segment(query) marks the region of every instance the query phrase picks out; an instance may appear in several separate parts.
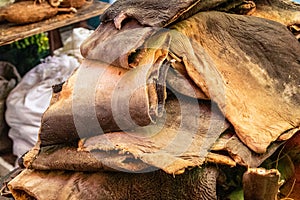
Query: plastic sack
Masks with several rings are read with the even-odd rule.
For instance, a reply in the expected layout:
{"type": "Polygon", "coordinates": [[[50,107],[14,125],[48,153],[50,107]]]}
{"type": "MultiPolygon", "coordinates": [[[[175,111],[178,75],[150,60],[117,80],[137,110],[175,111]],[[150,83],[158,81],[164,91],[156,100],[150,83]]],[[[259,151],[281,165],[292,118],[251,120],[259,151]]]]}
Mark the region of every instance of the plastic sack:
{"type": "Polygon", "coordinates": [[[36,143],[42,115],[49,105],[52,94],[52,86],[61,83],[66,80],[75,68],[79,66],[79,63],[77,59],[71,56],[61,55],[62,56],[47,57],[44,62],[38,65],[27,73],[22,79],[20,83],[12,90],[7,99],[7,109],[5,115],[7,122],[11,128],[9,132],[9,136],[13,141],[13,153],[19,157],[32,148],[36,143]]]}
{"type": "Polygon", "coordinates": [[[1,0],[0,3],[0,7],[2,7],[6,6],[15,2],[15,0],[1,0]]]}
{"type": "Polygon", "coordinates": [[[8,136],[8,132],[9,128],[5,120],[5,113],[6,107],[5,102],[7,97],[9,93],[17,84],[20,80],[21,79],[19,74],[14,66],[8,62],[0,61],[0,152],[2,153],[6,153],[7,151],[11,151],[11,147],[12,143],[8,136]]]}
{"type": "Polygon", "coordinates": [[[58,49],[54,52],[55,55],[59,55],[64,54],[75,56],[77,59],[82,60],[83,58],[80,51],[80,46],[83,41],[95,31],[91,30],[85,28],[80,27],[80,28],[74,28],[71,34],[64,42],[64,46],[62,48],[58,49]]]}

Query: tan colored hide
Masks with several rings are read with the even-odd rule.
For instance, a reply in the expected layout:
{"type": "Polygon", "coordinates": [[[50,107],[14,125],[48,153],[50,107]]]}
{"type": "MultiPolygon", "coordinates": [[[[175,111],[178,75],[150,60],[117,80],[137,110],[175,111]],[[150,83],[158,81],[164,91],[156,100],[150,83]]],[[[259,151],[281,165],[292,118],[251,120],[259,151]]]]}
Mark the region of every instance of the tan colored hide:
{"type": "Polygon", "coordinates": [[[52,146],[42,147],[39,151],[31,150],[24,158],[25,167],[42,170],[64,170],[85,171],[108,170],[135,172],[141,172],[152,171],[156,168],[161,169],[169,174],[174,174],[183,173],[186,168],[199,166],[203,164],[207,155],[208,151],[222,132],[228,128],[228,124],[216,107],[208,102],[198,102],[198,100],[182,96],[178,96],[178,100],[171,97],[166,103],[166,115],[162,118],[154,125],[134,129],[136,130],[125,132],[115,132],[82,139],[79,143],[77,151],[75,147],[52,146]]]}
{"type": "Polygon", "coordinates": [[[279,22],[287,26],[295,25],[299,25],[300,23],[300,4],[287,0],[258,0],[254,2],[256,3],[256,8],[255,12],[251,13],[250,15],[258,17],[260,17],[272,20],[279,22]]]}
{"type": "Polygon", "coordinates": [[[245,16],[233,15],[215,12],[199,13],[198,14],[173,26],[171,33],[174,40],[171,44],[170,50],[185,62],[188,73],[193,80],[212,100],[216,101],[227,119],[232,123],[239,138],[256,153],[264,153],[269,145],[280,137],[285,140],[294,134],[299,129],[300,119],[300,95],[299,80],[300,74],[299,67],[300,45],[291,33],[287,31],[286,27],[273,21],[245,16]]]}
{"type": "Polygon", "coordinates": [[[256,167],[279,147],[278,140],[287,140],[299,130],[300,120],[300,66],[299,62],[300,46],[296,38],[280,23],[260,18],[215,12],[202,12],[172,26],[168,29],[163,29],[147,27],[143,29],[135,20],[124,21],[121,30],[114,29],[113,21],[102,25],[83,45],[82,52],[87,58],[80,67],[63,86],[61,91],[53,95],[51,105],[43,116],[39,141],[35,147],[23,157],[26,169],[8,184],[16,198],[24,199],[30,196],[39,199],[108,199],[116,197],[128,199],[140,199],[144,198],[167,199],[216,199],[215,191],[217,174],[215,170],[199,174],[197,166],[202,166],[205,161],[216,163],[224,158],[232,166],[236,163],[243,165],[256,167]],[[235,131],[230,137],[217,139],[228,127],[223,116],[232,124],[235,131]],[[213,102],[206,102],[198,98],[210,98],[213,102]],[[220,151],[226,151],[227,157],[220,155],[220,151]],[[142,172],[137,175],[122,172],[142,172]],[[174,179],[170,174],[182,174],[174,179]],[[167,93],[166,86],[175,94],[167,93]],[[113,46],[108,45],[111,38],[113,42],[113,46]],[[184,170],[194,166],[193,171],[184,170]],[[109,47],[111,51],[103,51],[109,47]],[[157,168],[163,170],[154,172],[157,168]],[[108,35],[98,34],[104,32],[108,35]]]}
{"type": "MultiPolygon", "coordinates": [[[[131,87],[135,88],[135,80],[141,81],[143,85],[148,84],[146,92],[137,92],[145,101],[135,101],[143,103],[135,105],[131,111],[137,112],[133,120],[145,120],[139,125],[145,125],[158,116],[159,104],[163,107],[164,91],[158,92],[158,88],[152,88],[153,84],[150,80],[161,78],[160,83],[164,85],[163,77],[158,69],[163,69],[164,62],[171,62],[174,56],[179,59],[176,63],[183,65],[189,77],[207,96],[216,101],[228,120],[232,123],[240,139],[249,147],[257,153],[263,153],[271,143],[279,138],[285,140],[294,134],[299,128],[299,83],[298,58],[300,47],[296,39],[287,30],[284,26],[272,21],[247,16],[233,15],[217,12],[209,12],[198,14],[172,27],[172,31],[160,31],[143,45],[151,50],[139,50],[130,65],[137,68],[127,72],[133,75],[126,76],[125,83],[120,85],[121,91],[131,87]],[[170,54],[171,60],[164,54],[170,45],[170,54]],[[150,112],[154,105],[155,111],[150,112]]],[[[58,110],[65,107],[56,103],[60,106],[52,105],[45,114],[40,136],[43,146],[78,138],[73,136],[75,126],[66,126],[68,130],[57,130],[58,124],[64,120],[69,124],[71,120],[63,117],[59,118],[54,114],[50,114],[51,109],[58,110]],[[50,137],[56,135],[50,143],[43,135],[50,137]],[[58,137],[67,138],[59,141],[58,137]],[[52,123],[51,118],[58,121],[52,123]]],[[[117,80],[113,80],[113,73],[107,82],[100,80],[97,91],[100,95],[95,94],[99,99],[95,106],[94,101],[86,100],[88,95],[81,95],[82,99],[81,103],[87,103],[79,106],[80,116],[71,116],[80,118],[85,123],[99,124],[97,121],[92,121],[92,116],[86,115],[80,109],[95,108],[96,113],[101,110],[97,105],[105,111],[110,110],[110,103],[103,103],[103,98],[111,102],[110,96],[103,93],[114,93],[114,84],[117,80]]],[[[104,132],[118,130],[112,121],[117,118],[97,118],[104,132]],[[108,121],[101,121],[101,119],[108,119],[108,121]]],[[[125,117],[121,117],[126,111],[122,111],[123,105],[116,108],[119,114],[112,116],[118,118],[120,122],[124,123],[122,130],[133,128],[134,124],[125,117]]],[[[96,131],[80,131],[81,126],[79,126],[79,137],[83,137],[97,135],[96,131]]],[[[83,46],[88,56],[93,54],[98,47],[93,45],[89,48],[83,46]]],[[[74,101],[73,96],[68,99],[62,97],[62,102],[70,107],[74,101]]],[[[127,97],[119,95],[121,101],[128,101],[127,97]]],[[[90,39],[96,41],[99,35],[95,34],[90,39]]],[[[70,91],[74,86],[74,92],[79,85],[70,86],[70,91]]],[[[64,112],[58,111],[58,116],[69,111],[64,110],[64,112]]],[[[81,91],[89,87],[83,85],[81,91]]],[[[105,115],[102,110],[98,115],[105,115]]],[[[111,67],[112,70],[122,69],[111,67]]],[[[171,64],[176,71],[176,65],[171,64]]],[[[86,68],[93,70],[93,66],[86,68]]],[[[95,78],[99,77],[95,73],[95,78]]],[[[130,113],[130,117],[135,115],[130,113]]]]}
{"type": "MultiPolygon", "coordinates": [[[[153,122],[159,114],[157,110],[158,104],[157,98],[165,99],[165,91],[157,92],[147,83],[151,65],[146,66],[142,68],[133,69],[129,71],[125,69],[114,67],[98,61],[85,60],[80,67],[64,85],[61,92],[53,97],[51,105],[43,116],[40,134],[41,146],[73,142],[80,138],[93,136],[116,130],[127,130],[137,126],[145,126],[153,122]]],[[[153,56],[149,59],[156,59],[153,56]]],[[[151,60],[150,63],[157,62],[151,60]]]]}

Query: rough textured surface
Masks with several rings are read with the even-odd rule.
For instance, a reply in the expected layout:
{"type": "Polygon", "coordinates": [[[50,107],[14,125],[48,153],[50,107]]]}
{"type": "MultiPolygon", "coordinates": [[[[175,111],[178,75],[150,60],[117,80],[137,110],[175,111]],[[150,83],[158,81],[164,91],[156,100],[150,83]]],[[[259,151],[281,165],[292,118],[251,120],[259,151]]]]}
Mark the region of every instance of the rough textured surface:
{"type": "Polygon", "coordinates": [[[221,152],[227,152],[234,161],[238,164],[242,166],[250,167],[254,168],[259,166],[269,157],[281,146],[285,143],[283,142],[274,142],[274,143],[270,145],[267,152],[263,154],[258,154],[252,151],[246,146],[241,141],[233,132],[228,130],[223,134],[220,137],[214,144],[211,148],[211,151],[221,154],[223,153],[221,152]]]}
{"type": "MultiPolygon", "coordinates": [[[[99,77],[94,70],[104,65],[102,62],[86,60],[81,69],[86,68],[81,75],[95,75],[94,79],[90,77],[84,79],[88,83],[74,84],[76,72],[64,86],[62,91],[54,96],[52,104],[44,116],[40,136],[41,147],[98,135],[93,126],[99,122],[104,122],[101,127],[111,126],[116,118],[105,116],[103,121],[97,116],[95,124],[88,112],[89,109],[101,110],[100,116],[104,114],[103,110],[110,112],[111,98],[107,93],[114,91],[114,84],[122,75],[123,71],[132,74],[125,77],[126,83],[120,86],[125,86],[131,82],[135,83],[134,78],[137,72],[145,70],[147,75],[137,79],[143,81],[149,78],[158,78],[157,69],[164,67],[163,60],[169,61],[165,51],[171,52],[169,56],[178,60],[174,61],[182,64],[189,78],[204,92],[206,96],[217,102],[221,110],[232,125],[242,142],[258,153],[263,153],[271,143],[287,132],[282,139],[288,139],[299,127],[299,114],[298,71],[292,70],[299,67],[298,56],[300,47],[293,35],[288,32],[284,26],[272,21],[258,18],[214,12],[203,12],[177,24],[169,31],[160,31],[155,34],[144,43],[145,50],[138,51],[130,64],[135,68],[131,70],[110,66],[103,71],[108,74],[99,77]],[[74,91],[81,87],[78,107],[80,112],[74,113],[74,91]],[[87,98],[86,91],[90,87],[97,94],[99,103],[95,105],[92,98],[87,98]],[[81,117],[81,124],[75,123],[76,117],[81,117]],[[59,124],[65,121],[63,129],[59,124]]],[[[171,109],[171,119],[166,118],[166,128],[154,137],[160,138],[154,141],[152,137],[140,140],[141,130],[151,132],[151,128],[159,128],[159,126],[138,128],[129,124],[127,129],[130,134],[124,134],[116,132],[107,135],[109,145],[105,144],[105,136],[101,135],[86,140],[86,145],[82,148],[91,151],[106,151],[115,150],[128,152],[147,164],[160,168],[169,173],[175,173],[189,166],[202,165],[205,156],[199,157],[193,155],[198,154],[203,138],[210,138],[204,149],[204,155],[217,138],[225,129],[210,132],[214,135],[206,135],[210,121],[207,114],[194,115],[189,117],[196,117],[206,116],[201,123],[207,127],[203,129],[196,124],[191,124],[194,119],[186,118],[188,123],[174,120],[186,110],[188,115],[193,108],[184,108],[185,104],[181,104],[181,113],[171,109]],[[186,139],[180,139],[173,141],[166,155],[164,148],[173,133],[175,138],[181,135],[174,132],[180,123],[183,133],[202,133],[201,137],[183,134],[182,137],[190,139],[192,145],[182,155],[184,159],[178,161],[176,149],[182,152],[186,139]],[[173,161],[172,165],[167,165],[159,160],[162,156],[166,156],[166,161],[173,161]],[[152,153],[163,148],[157,155],[152,153]]],[[[157,95],[159,87],[152,91],[150,83],[147,87],[148,92],[139,93],[145,96],[149,95],[148,100],[135,102],[147,102],[146,106],[139,106],[135,103],[132,111],[138,111],[135,120],[146,119],[139,114],[151,117],[150,110],[154,104],[158,110],[163,103],[157,95]],[[144,107],[147,112],[138,112],[144,107]]],[[[226,149],[237,162],[252,166],[263,161],[265,157],[253,164],[245,152],[237,152],[233,149],[226,149]]],[[[116,116],[124,123],[127,119],[122,110],[124,106],[116,106],[120,112],[116,116]]],[[[129,170],[122,163],[118,164],[114,161],[114,166],[118,169],[129,170]]],[[[108,132],[117,129],[103,128],[104,132],[108,132]]],[[[167,106],[177,108],[170,100],[167,106]]],[[[117,99],[129,98],[125,95],[119,95],[117,99]]],[[[170,65],[176,70],[177,65],[170,65]]],[[[103,158],[101,152],[99,160],[103,158]]]]}
{"type": "Polygon", "coordinates": [[[111,168],[116,171],[141,172],[151,171],[155,168],[161,169],[169,174],[174,174],[183,173],[185,169],[190,167],[201,166],[208,155],[207,154],[210,148],[222,132],[228,128],[228,124],[220,112],[214,109],[212,105],[208,102],[199,102],[190,98],[177,95],[178,99],[170,96],[166,103],[166,116],[153,125],[138,128],[134,131],[106,133],[97,136],[84,138],[79,142],[78,151],[75,147],[53,146],[42,147],[40,150],[34,149],[24,157],[25,166],[29,168],[43,170],[63,170],[84,171],[107,170],[111,168]],[[189,115],[191,110],[193,110],[193,115],[189,115]],[[62,155],[68,159],[61,159],[62,155]]]}
{"type": "MultiPolygon", "coordinates": [[[[249,147],[257,153],[263,153],[269,145],[284,133],[288,132],[286,139],[292,135],[299,129],[300,115],[299,105],[300,101],[299,82],[299,71],[297,70],[300,66],[298,59],[300,52],[300,45],[294,36],[287,31],[285,27],[273,21],[245,16],[231,15],[223,13],[211,12],[200,13],[174,26],[177,31],[185,36],[191,40],[191,45],[181,45],[187,49],[179,48],[173,49],[179,52],[177,56],[186,57],[187,62],[193,63],[194,71],[188,74],[194,76],[198,73],[206,83],[198,82],[198,77],[191,77],[200,88],[218,104],[228,120],[232,123],[240,139],[249,147]],[[196,54],[187,54],[193,50],[196,54]]],[[[179,35],[176,31],[174,35],[179,35]]]]}
{"type": "Polygon", "coordinates": [[[113,21],[117,29],[120,29],[124,24],[125,19],[136,19],[141,24],[145,26],[152,26],[165,27],[177,21],[183,20],[191,16],[196,13],[201,11],[216,10],[231,13],[252,15],[277,21],[286,25],[299,24],[299,13],[300,9],[299,4],[286,0],[256,0],[252,1],[242,0],[233,0],[235,1],[227,0],[192,0],[184,1],[172,0],[167,2],[156,0],[149,1],[135,0],[136,1],[128,0],[119,0],[107,9],[101,17],[101,21],[105,22],[113,21]]]}
{"type": "Polygon", "coordinates": [[[264,18],[276,21],[281,23],[287,26],[294,25],[298,25],[300,24],[300,20],[299,16],[300,12],[300,4],[287,0],[257,0],[255,1],[256,5],[256,9],[255,12],[251,13],[250,15],[264,18]]]}
{"type": "Polygon", "coordinates": [[[203,10],[211,9],[229,0],[203,0],[205,1],[197,0],[176,0],[166,1],[154,0],[150,1],[136,0],[135,1],[129,0],[118,0],[111,6],[107,9],[101,17],[102,22],[114,21],[116,28],[120,29],[124,20],[128,18],[133,18],[137,20],[141,24],[145,26],[165,26],[175,21],[181,16],[190,13],[186,17],[190,16],[198,11],[203,10]]]}
{"type": "Polygon", "coordinates": [[[101,24],[93,33],[81,46],[81,52],[84,57],[88,59],[99,60],[106,63],[125,68],[129,68],[128,59],[129,55],[139,49],[145,41],[145,39],[151,35],[156,29],[149,27],[142,27],[138,22],[134,20],[129,20],[124,26],[121,30],[115,29],[114,24],[111,22],[105,24],[101,24]],[[115,48],[110,48],[112,46],[115,48]]]}
{"type": "MultiPolygon", "coordinates": [[[[132,154],[134,158],[138,158],[147,164],[161,169],[170,174],[178,173],[182,173],[185,169],[190,167],[201,166],[205,160],[209,149],[219,136],[228,126],[221,115],[215,112],[211,112],[211,105],[207,103],[199,103],[199,110],[197,101],[190,101],[187,99],[179,99],[179,101],[175,100],[169,100],[166,104],[166,114],[165,123],[158,122],[155,126],[142,128],[132,132],[122,133],[113,133],[102,136],[97,136],[93,138],[88,138],[84,143],[82,149],[93,152],[94,156],[102,161],[103,152],[98,157],[98,151],[102,152],[108,151],[116,151],[116,153],[132,154]],[[193,115],[188,114],[193,110],[193,115]]],[[[119,170],[125,170],[121,168],[126,161],[126,156],[120,164],[119,170]]]]}
{"type": "MultiPolygon", "coordinates": [[[[86,59],[80,68],[63,87],[61,92],[54,94],[51,105],[44,116],[40,134],[40,139],[35,148],[24,156],[24,163],[27,168],[8,185],[16,197],[24,198],[28,195],[40,199],[102,199],[216,199],[216,185],[217,169],[206,168],[205,161],[216,163],[221,160],[232,167],[236,164],[256,167],[280,145],[279,140],[287,140],[299,131],[300,119],[299,65],[300,46],[296,38],[288,30],[284,21],[277,22],[256,17],[216,12],[201,12],[175,24],[174,23],[188,16],[206,3],[211,2],[205,9],[225,8],[219,10],[242,14],[250,14],[254,12],[254,2],[250,1],[221,1],[187,1],[177,7],[164,13],[160,9],[180,1],[151,5],[146,1],[141,7],[125,5],[127,1],[120,1],[112,6],[103,17],[104,22],[92,36],[86,41],[81,50],[86,59]],[[217,139],[228,126],[224,125],[225,120],[219,110],[232,125],[232,137],[217,139]],[[178,99],[172,99],[166,88],[167,86],[178,99]],[[55,171],[51,169],[71,170],[75,171],[55,171]],[[141,172],[141,174],[132,174],[123,172],[141,172]],[[113,45],[112,51],[103,52],[113,45]],[[64,190],[57,194],[58,188],[64,190]],[[224,139],[223,147],[219,142],[224,139]],[[213,102],[204,102],[202,98],[213,102]],[[153,26],[157,27],[143,27],[142,25],[153,26]],[[180,174],[174,178],[170,175],[180,174]],[[49,184],[54,186],[48,190],[49,184]],[[188,172],[189,167],[195,168],[188,172]]],[[[272,195],[276,195],[278,190],[278,178],[275,172],[275,182],[270,182],[268,175],[273,175],[273,171],[261,173],[256,169],[244,175],[245,198],[250,200],[257,186],[260,190],[259,196],[264,198],[267,190],[251,178],[253,172],[275,189],[272,195]]]]}
{"type": "MultiPolygon", "coordinates": [[[[46,111],[43,116],[40,136],[41,146],[73,142],[80,138],[93,136],[112,131],[131,129],[138,126],[145,126],[156,121],[156,117],[163,111],[158,111],[158,104],[164,104],[164,102],[158,102],[158,98],[165,100],[165,88],[161,91],[152,88],[148,82],[158,77],[151,78],[147,75],[152,72],[154,73],[158,70],[150,65],[134,69],[129,71],[123,68],[116,67],[100,62],[89,60],[85,60],[78,71],[64,84],[62,91],[53,97],[51,106],[46,111]],[[59,126],[63,123],[63,127],[59,126]]],[[[164,73],[157,72],[163,84],[165,81],[164,73]]],[[[150,63],[155,63],[155,60],[150,63]]],[[[163,57],[167,55],[162,54],[163,57]]]]}
{"type": "Polygon", "coordinates": [[[212,166],[194,169],[182,175],[175,176],[169,175],[163,172],[159,171],[148,173],[138,174],[122,173],[118,172],[114,173],[110,172],[106,173],[88,173],[80,172],[72,173],[65,171],[44,171],[24,170],[19,176],[9,183],[9,187],[16,199],[24,200],[30,198],[34,198],[40,200],[52,200],[81,199],[92,200],[96,199],[111,200],[118,200],[122,199],[126,200],[141,199],[161,199],[165,200],[170,199],[212,200],[217,199],[216,194],[216,179],[218,172],[216,168],[212,166]]]}
{"type": "Polygon", "coordinates": [[[272,200],[277,199],[277,195],[279,190],[280,185],[281,187],[280,178],[280,173],[278,170],[274,169],[268,170],[261,168],[249,168],[247,171],[243,176],[243,180],[244,198],[246,200],[272,200]]]}
{"type": "Polygon", "coordinates": [[[21,1],[23,2],[18,2],[10,5],[6,7],[4,13],[5,11],[4,18],[8,21],[13,23],[22,24],[36,22],[53,17],[54,16],[58,13],[59,9],[57,8],[52,7],[49,3],[45,1],[40,4],[36,4],[32,1],[21,1]],[[28,10],[30,10],[33,12],[28,12],[28,10]],[[34,12],[34,15],[31,14],[34,12]]]}

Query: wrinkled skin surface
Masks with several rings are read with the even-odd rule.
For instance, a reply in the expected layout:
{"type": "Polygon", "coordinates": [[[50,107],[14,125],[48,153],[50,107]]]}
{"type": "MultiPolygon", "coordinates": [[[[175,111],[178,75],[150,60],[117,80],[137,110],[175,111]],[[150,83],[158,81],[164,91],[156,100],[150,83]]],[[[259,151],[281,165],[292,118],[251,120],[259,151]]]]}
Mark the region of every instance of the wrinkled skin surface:
{"type": "MultiPolygon", "coordinates": [[[[282,3],[269,5],[270,1],[196,1],[184,1],[172,10],[164,9],[179,1],[162,2],[130,1],[133,6],[129,7],[125,0],[116,3],[110,7],[102,17],[103,22],[90,38],[83,44],[81,49],[86,60],[80,68],[86,73],[89,68],[95,70],[103,67],[103,63],[110,64],[108,72],[118,70],[117,73],[109,73],[100,79],[86,78],[86,82],[96,85],[99,99],[88,96],[86,92],[89,88],[82,84],[71,84],[76,78],[75,73],[57,94],[53,95],[52,104],[44,116],[41,129],[40,139],[35,148],[24,156],[25,171],[8,184],[15,196],[34,193],[38,199],[45,199],[44,192],[49,184],[53,185],[47,195],[52,195],[53,199],[80,198],[97,198],[99,194],[107,199],[116,197],[130,199],[152,198],[171,199],[217,199],[215,190],[218,173],[216,169],[202,173],[196,165],[203,165],[205,156],[214,142],[226,130],[222,129],[203,136],[196,133],[206,132],[207,128],[190,123],[201,119],[210,124],[206,114],[193,118],[196,108],[186,109],[190,118],[183,118],[170,108],[171,120],[167,117],[166,127],[156,135],[142,135],[137,127],[127,123],[134,116],[138,116],[136,120],[145,119],[137,115],[127,116],[123,109],[122,103],[139,96],[135,94],[129,97],[121,90],[117,95],[122,101],[114,106],[122,114],[114,118],[90,116],[88,111],[97,108],[110,112],[113,93],[111,88],[114,76],[125,81],[118,88],[133,86],[136,80],[149,83],[140,90],[134,90],[141,94],[146,105],[136,109],[129,107],[131,111],[146,110],[137,114],[144,114],[154,122],[164,116],[160,111],[169,106],[174,109],[165,88],[160,86],[167,82],[177,92],[188,96],[187,99],[202,102],[201,98],[214,102],[232,126],[230,137],[223,137],[225,144],[215,150],[215,158],[222,156],[219,151],[223,151],[231,160],[232,166],[239,165],[258,167],[269,154],[271,144],[287,140],[299,130],[300,119],[298,87],[293,87],[299,85],[299,72],[293,69],[299,68],[298,56],[300,52],[299,43],[286,27],[294,19],[296,10],[283,8],[282,3]],[[103,133],[98,135],[93,131],[79,131],[74,110],[74,91],[79,90],[80,119],[85,126],[94,119],[101,123],[109,121],[106,125],[117,125],[112,123],[117,119],[129,126],[125,129],[106,129],[103,133]],[[179,85],[172,85],[175,81],[167,81],[177,76],[185,77],[177,80],[188,79],[198,91],[194,96],[179,85]],[[130,171],[140,172],[155,167],[164,171],[136,174],[123,173],[130,171]],[[167,138],[175,133],[173,127],[182,127],[187,130],[171,139],[167,138]],[[282,8],[291,16],[280,18],[276,17],[276,12],[282,8]],[[238,152],[234,147],[242,144],[248,152],[238,152]],[[231,13],[254,15],[256,10],[262,17],[242,16],[231,13]],[[274,6],[275,14],[266,9],[261,9],[263,5],[269,8],[274,6]],[[197,157],[200,146],[204,148],[204,153],[197,157]],[[57,188],[62,186],[65,192],[57,194],[57,188]],[[100,192],[93,192],[89,186],[96,186],[100,192]],[[232,14],[203,10],[222,10],[232,14]],[[184,144],[189,138],[195,146],[184,144]],[[182,146],[187,147],[185,153],[179,152],[182,146]],[[79,156],[72,159],[65,159],[75,154],[79,156]],[[80,156],[85,156],[84,163],[80,162],[80,156]],[[165,160],[171,161],[168,166],[163,164],[165,160]],[[173,76],[164,76],[172,70],[173,76]],[[195,127],[196,134],[189,135],[195,127]],[[210,141],[203,143],[205,136],[210,141]],[[55,160],[49,164],[47,158],[55,160]],[[172,178],[171,174],[182,174],[172,178]],[[117,57],[110,52],[118,52],[117,57]],[[203,11],[191,17],[189,17],[199,11],[203,11]],[[41,184],[46,179],[47,185],[41,184]],[[150,193],[160,190],[158,194],[150,193]],[[292,91],[285,89],[291,86],[292,91]],[[192,171],[186,169],[194,167],[192,171]]],[[[217,163],[217,159],[210,158],[210,162],[217,163]]]]}

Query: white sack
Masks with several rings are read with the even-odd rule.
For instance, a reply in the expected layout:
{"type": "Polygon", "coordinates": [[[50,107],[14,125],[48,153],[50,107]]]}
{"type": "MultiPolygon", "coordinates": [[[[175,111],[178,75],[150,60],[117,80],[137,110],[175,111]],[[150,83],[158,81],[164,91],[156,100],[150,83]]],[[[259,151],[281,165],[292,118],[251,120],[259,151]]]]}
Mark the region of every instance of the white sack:
{"type": "Polygon", "coordinates": [[[49,105],[52,94],[52,86],[61,83],[66,80],[75,68],[79,66],[79,63],[76,58],[62,54],[61,56],[47,57],[44,62],[40,64],[31,70],[24,76],[19,84],[12,90],[7,99],[7,109],[5,115],[7,122],[11,128],[9,132],[9,136],[13,141],[13,152],[18,158],[34,146],[37,140],[42,115],[49,105]]]}
{"type": "Polygon", "coordinates": [[[77,59],[82,60],[83,58],[80,51],[80,46],[83,41],[95,31],[91,30],[85,28],[80,27],[80,28],[74,28],[71,34],[64,42],[64,46],[61,48],[55,51],[54,54],[57,55],[65,54],[75,56],[77,59]]]}

